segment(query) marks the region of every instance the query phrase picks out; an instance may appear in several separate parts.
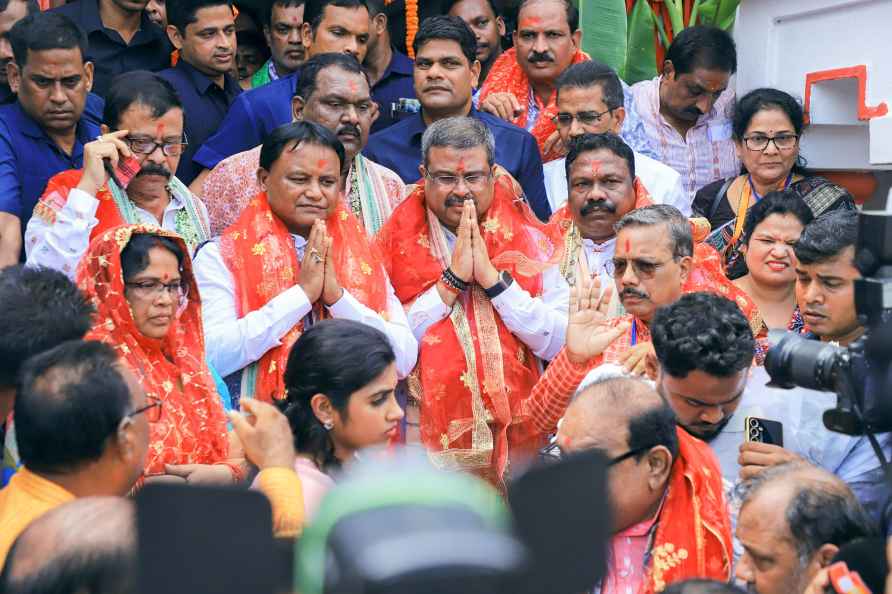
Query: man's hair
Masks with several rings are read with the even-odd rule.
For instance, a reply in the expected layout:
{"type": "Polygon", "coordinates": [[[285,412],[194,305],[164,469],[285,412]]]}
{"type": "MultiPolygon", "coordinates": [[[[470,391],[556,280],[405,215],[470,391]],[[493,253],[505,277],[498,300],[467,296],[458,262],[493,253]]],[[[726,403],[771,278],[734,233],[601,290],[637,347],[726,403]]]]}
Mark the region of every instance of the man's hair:
{"type": "Polygon", "coordinates": [[[307,121],[299,121],[286,124],[277,128],[267,136],[261,148],[260,161],[260,167],[268,171],[281,156],[285,150],[294,150],[304,143],[330,148],[336,153],[339,159],[339,170],[343,167],[346,157],[345,149],[334,133],[327,128],[316,123],[307,121]]]}
{"type": "MultiPolygon", "coordinates": [[[[443,11],[444,14],[448,14],[452,9],[456,5],[464,1],[469,1],[467,0],[447,0],[444,6],[443,11]]],[[[502,16],[499,8],[496,4],[495,0],[484,0],[486,4],[488,4],[496,18],[502,16]]]]}
{"type": "Polygon", "coordinates": [[[673,304],[659,308],[656,312],[651,330],[654,349],[663,371],[674,378],[685,378],[690,372],[698,370],[715,377],[729,377],[751,366],[754,358],[755,340],[747,319],[734,302],[719,295],[702,292],[685,294],[673,304]]]}
{"type": "Polygon", "coordinates": [[[26,66],[29,51],[35,52],[61,49],[65,50],[76,49],[80,51],[82,60],[86,62],[88,47],[88,41],[85,33],[75,22],[66,16],[53,12],[36,12],[27,16],[16,23],[10,30],[8,36],[17,66],[22,69],[26,66]]]}
{"type": "Polygon", "coordinates": [[[271,26],[273,7],[278,6],[284,8],[299,7],[305,5],[305,0],[266,0],[266,1],[262,8],[263,25],[267,27],[271,26]]]}
{"type": "Polygon", "coordinates": [[[0,13],[5,12],[8,8],[10,4],[20,2],[26,5],[27,11],[27,15],[31,15],[41,11],[37,0],[0,0],[0,13]]]}
{"type": "MultiPolygon", "coordinates": [[[[574,33],[579,27],[579,12],[575,5],[569,0],[552,0],[564,5],[566,13],[566,17],[569,27],[571,33],[574,33]]],[[[519,5],[517,13],[519,19],[519,14],[526,5],[544,0],[523,0],[519,5]]]]}
{"type": "Polygon", "coordinates": [[[366,0],[367,7],[371,18],[381,14],[386,14],[386,4],[392,0],[366,0]]]}
{"type": "Polygon", "coordinates": [[[103,342],[76,340],[64,343],[27,361],[21,371],[14,408],[17,442],[22,461],[27,468],[38,472],[55,473],[70,472],[85,463],[99,459],[105,450],[106,444],[132,406],[132,396],[119,368],[120,362],[114,349],[103,342]]]}
{"type": "Polygon", "coordinates": [[[232,8],[233,4],[232,0],[174,0],[166,4],[167,18],[169,24],[175,26],[183,35],[188,25],[197,22],[197,14],[199,10],[210,7],[225,6],[232,8]]]}
{"type": "Polygon", "coordinates": [[[137,590],[136,581],[136,525],[134,503],[129,499],[117,497],[87,497],[74,500],[49,511],[30,524],[18,538],[9,553],[0,581],[0,591],[10,594],[80,593],[101,594],[135,594],[137,590]]]}
{"type": "Polygon", "coordinates": [[[339,467],[329,432],[325,429],[312,410],[311,400],[317,394],[325,394],[338,412],[346,419],[351,395],[366,386],[385,371],[396,359],[388,338],[378,329],[355,321],[334,319],[322,321],[305,331],[294,345],[289,355],[284,375],[286,391],[285,412],[294,433],[295,445],[299,452],[310,455],[320,468],[339,467]]]}
{"type": "Polygon", "coordinates": [[[743,232],[743,242],[748,245],[756,228],[769,217],[773,215],[789,215],[794,217],[804,226],[808,225],[814,218],[813,212],[797,193],[788,190],[768,192],[763,199],[758,201],[747,210],[743,232]]]}
{"type": "Polygon", "coordinates": [[[616,234],[625,228],[632,227],[666,225],[669,231],[673,258],[677,259],[693,255],[693,239],[689,221],[678,209],[672,206],[663,204],[656,204],[633,210],[626,214],[616,223],[615,228],[616,234]]]}
{"type": "Polygon", "coordinates": [[[672,62],[676,75],[686,74],[697,68],[735,73],[737,69],[737,57],[735,43],[730,34],[719,28],[711,26],[701,25],[684,29],[676,36],[667,51],[665,59],[672,62]]]}
{"type": "Polygon", "coordinates": [[[437,15],[425,19],[421,24],[413,42],[413,48],[416,55],[429,42],[433,40],[446,40],[458,43],[470,66],[477,60],[476,56],[477,44],[476,37],[468,25],[460,18],[456,16],[437,15]]]}
{"type": "Polygon", "coordinates": [[[153,118],[159,118],[172,109],[177,108],[182,109],[183,105],[174,87],[166,80],[157,74],[143,70],[137,70],[118,75],[112,80],[106,96],[103,114],[103,122],[113,130],[117,129],[122,115],[133,105],[138,104],[148,107],[153,118]]]}
{"type": "Polygon", "coordinates": [[[733,584],[713,580],[703,579],[688,579],[686,580],[672,583],[663,590],[663,594],[746,594],[745,590],[733,584]]]}
{"type": "Polygon", "coordinates": [[[309,23],[314,36],[323,19],[325,10],[328,6],[332,6],[342,8],[354,9],[363,8],[369,10],[366,0],[306,0],[304,12],[304,23],[309,23]]]}
{"type": "Polygon", "coordinates": [[[766,487],[779,484],[795,489],[784,513],[788,528],[798,552],[801,567],[806,565],[814,554],[823,544],[832,544],[838,547],[856,539],[875,535],[877,529],[849,487],[838,477],[820,468],[803,463],[794,462],[770,467],[738,485],[734,493],[741,503],[741,509],[750,502],[766,487]]]}
{"type": "Polygon", "coordinates": [[[33,268],[17,265],[0,270],[0,302],[2,309],[0,316],[0,386],[14,386],[21,367],[27,359],[66,341],[82,338],[92,326],[93,306],[73,282],[61,272],[47,268],[33,268]]]}
{"type": "Polygon", "coordinates": [[[489,128],[481,121],[470,117],[450,117],[438,121],[430,125],[425,131],[422,137],[422,151],[425,167],[429,167],[429,156],[431,148],[440,147],[448,147],[459,150],[466,150],[482,146],[486,149],[488,165],[493,166],[495,162],[495,142],[493,134],[489,128]]]}
{"type": "Polygon", "coordinates": [[[334,67],[348,73],[362,74],[371,88],[371,84],[367,73],[358,61],[355,56],[339,52],[330,52],[315,55],[306,61],[301,67],[294,95],[308,101],[316,90],[319,74],[324,70],[334,67]]]}
{"type": "Polygon", "coordinates": [[[794,245],[794,252],[799,262],[805,265],[809,265],[827,261],[838,256],[848,247],[856,245],[858,237],[858,213],[853,210],[836,210],[822,214],[805,227],[799,239],[794,245]]]}
{"type": "Polygon", "coordinates": [[[620,79],[614,70],[608,66],[595,60],[587,60],[570,66],[556,79],[555,86],[559,98],[562,88],[589,88],[598,85],[602,91],[604,101],[610,111],[624,106],[624,92],[620,79]]]}
{"type": "Polygon", "coordinates": [[[270,50],[262,33],[251,29],[236,32],[237,47],[253,47],[259,50],[264,59],[268,59],[270,55],[270,50]]]}
{"type": "Polygon", "coordinates": [[[608,150],[625,161],[629,170],[630,178],[634,182],[636,173],[634,152],[619,135],[608,132],[601,134],[586,133],[580,136],[570,139],[568,152],[565,162],[565,173],[569,180],[572,165],[583,153],[600,150],[608,150]]]}

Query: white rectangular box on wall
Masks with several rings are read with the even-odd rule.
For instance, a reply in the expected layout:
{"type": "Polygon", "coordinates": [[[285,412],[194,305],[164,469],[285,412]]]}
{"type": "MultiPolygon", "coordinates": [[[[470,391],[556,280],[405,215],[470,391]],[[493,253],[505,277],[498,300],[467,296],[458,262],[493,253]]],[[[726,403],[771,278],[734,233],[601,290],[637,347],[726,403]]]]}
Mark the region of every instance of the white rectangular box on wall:
{"type": "Polygon", "coordinates": [[[892,170],[892,0],[742,0],[734,32],[737,43],[739,64],[736,85],[738,97],[760,86],[772,86],[788,92],[806,105],[810,122],[802,141],[802,153],[808,160],[810,168],[826,170],[892,170]]]}

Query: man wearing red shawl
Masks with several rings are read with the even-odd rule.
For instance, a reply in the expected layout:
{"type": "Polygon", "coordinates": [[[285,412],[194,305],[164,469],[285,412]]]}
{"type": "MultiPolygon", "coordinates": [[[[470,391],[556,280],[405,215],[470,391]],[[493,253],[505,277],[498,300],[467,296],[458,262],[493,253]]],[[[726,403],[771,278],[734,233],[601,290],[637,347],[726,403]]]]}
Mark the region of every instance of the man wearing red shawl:
{"type": "Polygon", "coordinates": [[[578,10],[567,0],[523,0],[518,11],[518,29],[513,33],[514,47],[504,52],[494,64],[482,88],[479,100],[480,108],[530,131],[536,139],[544,162],[563,156],[553,149],[546,152],[546,142],[557,130],[552,118],[557,114],[555,81],[570,65],[590,59],[579,49],[582,31],[578,28],[578,10]]]}
{"type": "Polygon", "coordinates": [[[312,122],[298,122],[279,127],[267,138],[261,150],[258,177],[262,191],[249,203],[236,222],[198,252],[195,262],[196,276],[205,306],[203,312],[209,360],[226,379],[235,400],[244,397],[270,401],[285,398],[283,376],[288,353],[306,325],[327,317],[352,319],[375,327],[387,335],[395,352],[398,375],[405,377],[417,363],[417,343],[375,248],[371,245],[358,219],[343,205],[341,172],[346,149],[331,131],[312,122]]]}
{"type": "Polygon", "coordinates": [[[602,450],[609,460],[607,490],[613,513],[613,536],[608,545],[607,571],[599,586],[599,594],[655,594],[675,582],[693,578],[701,578],[727,582],[730,578],[732,555],[731,525],[723,492],[721,470],[708,445],[677,427],[672,409],[646,382],[636,378],[613,378],[600,381],[582,391],[569,407],[558,432],[556,442],[562,454],[594,449],[602,450]]]}
{"type": "Polygon", "coordinates": [[[423,178],[416,189],[396,210],[378,236],[385,264],[398,296],[408,309],[409,321],[420,343],[419,367],[409,386],[421,407],[421,439],[434,461],[442,467],[472,471],[500,485],[511,458],[536,453],[542,436],[531,428],[525,402],[539,375],[539,359],[551,359],[562,347],[566,330],[568,295],[566,289],[543,291],[544,286],[556,287],[558,252],[522,198],[520,188],[510,176],[494,166],[494,139],[486,125],[472,118],[449,118],[430,125],[422,138],[424,162],[420,168],[423,178]]]}

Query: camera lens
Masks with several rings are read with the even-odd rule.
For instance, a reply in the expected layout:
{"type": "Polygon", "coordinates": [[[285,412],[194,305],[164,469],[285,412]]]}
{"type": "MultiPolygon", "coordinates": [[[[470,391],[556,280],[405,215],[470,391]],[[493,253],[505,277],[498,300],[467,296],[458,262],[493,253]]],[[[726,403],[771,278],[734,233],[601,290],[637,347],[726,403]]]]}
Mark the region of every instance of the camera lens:
{"type": "Polygon", "coordinates": [[[772,385],[789,389],[797,386],[820,391],[835,391],[834,374],[838,360],[845,351],[841,348],[814,340],[807,340],[794,333],[786,333],[778,343],[768,351],[764,367],[772,379],[772,385]]]}

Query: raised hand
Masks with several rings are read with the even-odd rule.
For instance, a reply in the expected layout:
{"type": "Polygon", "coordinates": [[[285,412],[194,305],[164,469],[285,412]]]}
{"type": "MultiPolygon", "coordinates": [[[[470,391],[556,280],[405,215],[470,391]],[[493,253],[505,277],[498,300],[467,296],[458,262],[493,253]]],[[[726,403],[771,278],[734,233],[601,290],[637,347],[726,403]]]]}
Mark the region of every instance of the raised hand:
{"type": "Polygon", "coordinates": [[[324,269],[324,281],[322,295],[322,300],[326,306],[331,306],[343,297],[343,290],[338,281],[333,258],[333,238],[328,236],[326,246],[326,253],[324,269]]]}
{"type": "Polygon", "coordinates": [[[579,274],[577,284],[571,288],[568,326],[566,336],[566,351],[571,363],[582,364],[603,353],[611,343],[629,329],[630,325],[627,321],[613,326],[607,316],[612,287],[608,287],[600,294],[600,282],[598,278],[591,280],[579,274]]]}
{"type": "Polygon", "coordinates": [[[242,410],[250,414],[250,418],[241,412],[230,411],[228,416],[245,452],[247,459],[261,469],[276,467],[293,468],[296,455],[293,435],[287,419],[278,409],[267,403],[252,399],[244,399],[241,404],[242,410]]]}
{"type": "Polygon", "coordinates": [[[462,216],[457,232],[457,239],[453,251],[450,267],[451,271],[462,281],[471,282],[474,277],[473,238],[473,225],[476,221],[474,203],[470,200],[466,200],[463,207],[462,216]]]}
{"type": "Polygon", "coordinates": [[[107,183],[109,176],[106,166],[106,162],[111,165],[112,170],[118,165],[119,161],[131,157],[132,153],[124,138],[130,133],[127,129],[101,135],[98,139],[84,145],[83,167],[83,175],[77,188],[93,196],[107,183]]]}
{"type": "Polygon", "coordinates": [[[299,275],[298,284],[303,290],[307,298],[311,304],[319,300],[322,293],[325,279],[325,262],[327,254],[327,233],[324,220],[319,219],[314,222],[306,245],[299,275]]]}
{"type": "Polygon", "coordinates": [[[488,253],[486,245],[480,230],[476,215],[476,209],[474,206],[473,211],[473,217],[471,222],[473,249],[472,248],[474,266],[473,267],[473,277],[475,282],[485,290],[495,285],[499,280],[499,275],[498,271],[492,263],[488,253]]]}

